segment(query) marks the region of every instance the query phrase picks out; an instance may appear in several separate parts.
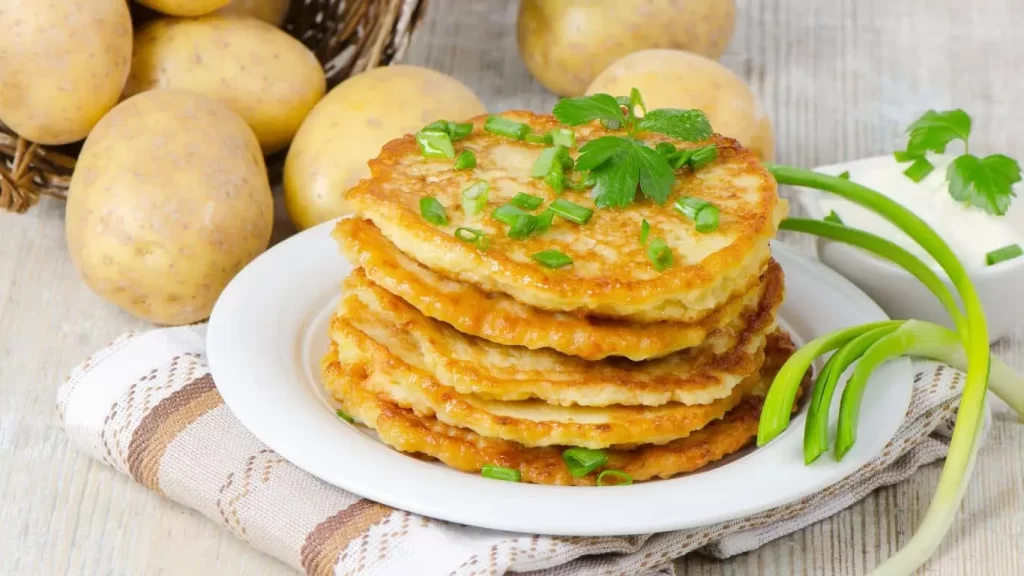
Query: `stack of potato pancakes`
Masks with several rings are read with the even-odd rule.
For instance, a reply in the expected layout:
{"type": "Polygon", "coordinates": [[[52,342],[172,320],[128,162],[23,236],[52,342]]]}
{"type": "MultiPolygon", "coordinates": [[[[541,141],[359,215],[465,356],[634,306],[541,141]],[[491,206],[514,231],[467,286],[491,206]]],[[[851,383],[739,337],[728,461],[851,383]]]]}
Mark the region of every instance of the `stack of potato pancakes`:
{"type": "MultiPolygon", "coordinates": [[[[322,365],[325,385],[342,410],[338,414],[375,430],[382,441],[398,450],[436,459],[453,468],[494,478],[545,484],[605,485],[664,478],[700,468],[750,444],[755,437],[763,396],[774,375],[794,350],[790,338],[776,327],[776,313],[785,295],[782,269],[771,257],[769,243],[787,210],[774,181],[753,154],[730,139],[715,135],[705,142],[687,143],[654,133],[634,136],[652,147],[664,141],[682,149],[717,146],[717,157],[699,167],[679,166],[668,201],[662,204],[641,198],[621,208],[596,208],[591,182],[557,192],[549,179],[530,175],[549,143],[510,138],[484,129],[485,118],[477,118],[470,134],[454,141],[456,153],[472,150],[476,166],[455,170],[452,158],[427,157],[413,135],[390,142],[370,164],[371,176],[344,194],[355,216],[339,221],[333,235],[356,269],[343,284],[343,295],[331,325],[331,345],[322,365]],[[703,232],[673,204],[682,197],[718,208],[717,228],[703,232]],[[585,209],[566,218],[564,207],[544,224],[545,212],[558,198],[585,209]],[[542,224],[524,234],[518,218],[524,212],[542,224]],[[465,193],[483,181],[487,193],[465,193]]],[[[532,135],[566,129],[550,116],[508,111],[497,118],[529,125],[532,135]]],[[[615,133],[594,122],[572,128],[575,141],[568,154],[576,158],[583,143],[615,133]]]]}

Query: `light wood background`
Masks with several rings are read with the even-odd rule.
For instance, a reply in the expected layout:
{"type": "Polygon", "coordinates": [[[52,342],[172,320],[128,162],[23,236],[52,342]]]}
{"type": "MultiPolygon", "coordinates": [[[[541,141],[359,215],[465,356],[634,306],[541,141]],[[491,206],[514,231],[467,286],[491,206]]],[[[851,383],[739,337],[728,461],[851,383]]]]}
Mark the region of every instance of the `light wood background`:
{"type": "MultiPolygon", "coordinates": [[[[62,204],[45,199],[30,215],[0,215],[0,575],[289,574],[289,568],[251,549],[203,517],[159,497],[76,451],[65,439],[53,410],[56,388],[72,366],[120,332],[146,326],[100,300],[81,285],[65,253],[62,204]]],[[[974,115],[973,149],[983,153],[1003,152],[1023,159],[1024,45],[1019,38],[1024,6],[1019,0],[740,0],[736,35],[723,62],[749,81],[775,120],[779,160],[807,167],[891,151],[899,145],[901,128],[928,107],[962,107],[974,115]]],[[[921,471],[912,481],[878,492],[838,516],[745,555],[722,562],[694,556],[679,561],[679,574],[861,574],[895,551],[917,528],[940,472],[937,464],[921,471]]],[[[534,81],[518,59],[514,38],[515,2],[431,0],[429,13],[405,60],[451,73],[473,88],[493,111],[514,107],[549,110],[555,99],[534,81]]],[[[997,416],[956,525],[924,572],[947,575],[1024,575],[1024,428],[1002,411],[997,416]]],[[[994,348],[1010,364],[1024,370],[1024,328],[994,348]]]]}

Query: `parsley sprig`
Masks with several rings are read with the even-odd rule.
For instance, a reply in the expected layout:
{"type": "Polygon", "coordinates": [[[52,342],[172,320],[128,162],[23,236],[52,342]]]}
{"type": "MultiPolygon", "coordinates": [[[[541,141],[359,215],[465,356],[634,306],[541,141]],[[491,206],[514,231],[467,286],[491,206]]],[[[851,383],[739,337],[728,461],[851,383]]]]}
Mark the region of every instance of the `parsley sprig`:
{"type": "Polygon", "coordinates": [[[574,126],[598,120],[609,129],[616,130],[623,128],[628,132],[622,136],[605,136],[586,143],[580,149],[575,168],[579,170],[589,170],[594,183],[593,194],[595,205],[600,208],[622,208],[635,201],[638,186],[643,196],[663,205],[668,199],[675,179],[675,170],[666,157],[634,136],[640,132],[661,133],[679,140],[693,142],[708,139],[713,132],[706,116],[699,110],[659,109],[647,112],[639,90],[633,89],[629,97],[616,98],[606,93],[562,100],[555,105],[553,112],[559,122],[574,126]],[[642,117],[636,114],[638,109],[643,112],[642,117]]]}
{"type": "Polygon", "coordinates": [[[906,151],[896,153],[897,161],[914,161],[904,174],[918,182],[934,168],[925,156],[927,152],[944,153],[949,144],[959,140],[963,142],[964,152],[949,165],[946,175],[949,185],[949,193],[955,200],[974,206],[994,215],[1004,216],[1015,194],[1012,185],[1021,181],[1021,170],[1016,160],[1001,154],[995,154],[980,158],[969,153],[968,141],[972,125],[971,117],[961,109],[944,111],[929,110],[907,128],[908,140],[906,151]]]}

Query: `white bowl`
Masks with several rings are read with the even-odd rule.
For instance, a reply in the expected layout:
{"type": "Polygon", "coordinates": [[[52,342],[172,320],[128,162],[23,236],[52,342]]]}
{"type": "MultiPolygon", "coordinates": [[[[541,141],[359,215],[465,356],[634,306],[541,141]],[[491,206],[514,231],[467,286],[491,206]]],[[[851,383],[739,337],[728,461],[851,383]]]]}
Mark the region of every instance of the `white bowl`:
{"type": "MultiPolygon", "coordinates": [[[[873,299],[893,318],[926,320],[952,328],[952,323],[946,311],[932,293],[914,277],[896,265],[850,245],[818,237],[816,243],[818,256],[821,261],[853,282],[873,299]]],[[[968,273],[983,305],[988,325],[990,343],[1007,335],[1024,322],[1024,256],[979,269],[968,269],[968,273]]],[[[817,190],[801,189],[797,199],[806,217],[819,219],[826,216],[818,201],[822,192],[817,190]]],[[[874,157],[845,163],[825,166],[814,169],[824,173],[837,174],[847,170],[854,172],[858,163],[875,161],[874,157]]],[[[942,270],[935,271],[959,300],[955,289],[942,270]]]]}

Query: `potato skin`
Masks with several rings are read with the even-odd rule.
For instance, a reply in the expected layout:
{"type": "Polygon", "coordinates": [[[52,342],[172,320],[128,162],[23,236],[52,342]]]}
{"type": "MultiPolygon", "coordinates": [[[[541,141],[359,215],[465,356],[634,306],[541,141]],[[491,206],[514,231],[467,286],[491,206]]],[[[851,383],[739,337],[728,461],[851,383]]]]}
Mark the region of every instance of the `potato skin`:
{"type": "Polygon", "coordinates": [[[486,108],[472,91],[456,79],[434,70],[408,65],[394,65],[370,70],[346,80],[332,90],[309,114],[292,143],[286,161],[284,175],[285,202],[290,217],[300,230],[346,213],[342,199],[342,193],[370,175],[367,161],[378,156],[383,145],[394,139],[417,131],[425,125],[439,119],[461,121],[487,112],[486,108]]]}
{"type": "Polygon", "coordinates": [[[188,17],[199,16],[211,13],[221,8],[232,0],[135,0],[140,4],[147,7],[167,15],[188,17]]]}
{"type": "Polygon", "coordinates": [[[774,157],[774,136],[771,122],[757,98],[741,78],[720,63],[694,54],[675,50],[648,50],[632,54],[618,60],[601,73],[587,89],[586,94],[605,93],[616,95],[629,94],[631,88],[636,87],[642,94],[648,109],[664,108],[701,109],[706,113],[714,130],[723,135],[734,138],[750,149],[762,160],[769,161],[774,157]]]}
{"type": "Polygon", "coordinates": [[[117,102],[129,71],[132,46],[132,24],[125,0],[4,0],[0,12],[0,119],[25,139],[47,145],[59,145],[81,140],[117,102]]]}
{"type": "Polygon", "coordinates": [[[722,55],[730,42],[735,26],[735,0],[648,0],[643,3],[614,0],[521,0],[517,23],[517,38],[520,55],[535,78],[548,89],[561,96],[580,96],[598,73],[615,60],[636,51],[654,48],[671,48],[689,51],[716,59],[722,55]]]}
{"type": "Polygon", "coordinates": [[[220,15],[251,16],[278,27],[283,24],[289,8],[290,0],[231,0],[228,4],[215,13],[220,15]]]}
{"type": "Polygon", "coordinates": [[[181,325],[207,318],[219,294],[233,276],[267,247],[273,222],[273,203],[263,158],[254,135],[242,119],[219,101],[197,94],[174,90],[154,90],[125,100],[100,121],[85,142],[71,181],[66,216],[66,233],[70,257],[86,284],[97,294],[138,317],[158,324],[181,325]]]}
{"type": "Polygon", "coordinates": [[[250,124],[266,155],[280,150],[288,145],[305,117],[326,91],[326,81],[323,69],[311,51],[286,33],[267,23],[249,17],[207,16],[193,19],[160,18],[147,23],[137,33],[131,71],[124,92],[128,96],[159,87],[191,90],[216,98],[224,102],[250,124]]]}

